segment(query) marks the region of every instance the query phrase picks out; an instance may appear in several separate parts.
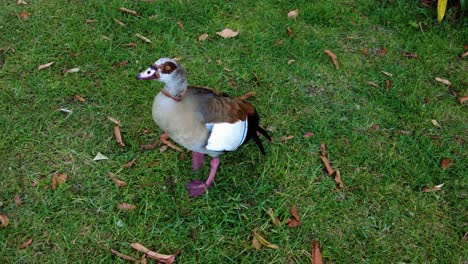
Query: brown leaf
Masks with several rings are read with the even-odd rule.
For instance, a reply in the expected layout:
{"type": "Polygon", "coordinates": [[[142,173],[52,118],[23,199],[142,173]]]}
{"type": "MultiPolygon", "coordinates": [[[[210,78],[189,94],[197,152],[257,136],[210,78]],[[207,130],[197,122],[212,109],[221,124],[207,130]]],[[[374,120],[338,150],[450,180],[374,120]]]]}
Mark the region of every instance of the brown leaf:
{"type": "Polygon", "coordinates": [[[19,14],[18,12],[18,17],[19,15],[20,19],[24,20],[28,20],[30,16],[30,12],[29,14],[26,10],[21,11],[19,14]]]}
{"type": "Polygon", "coordinates": [[[444,183],[437,185],[430,188],[426,187],[423,188],[422,192],[426,193],[428,192],[432,192],[441,190],[444,185],[444,183]]]}
{"type": "Polygon", "coordinates": [[[148,263],[145,253],[140,259],[140,264],[147,264],[148,263]]]}
{"type": "Polygon", "coordinates": [[[90,19],[86,19],[85,22],[88,23],[94,23],[98,21],[96,20],[90,19]]]}
{"type": "Polygon", "coordinates": [[[140,150],[154,150],[158,145],[159,144],[140,144],[140,150]]]}
{"type": "Polygon", "coordinates": [[[291,27],[287,26],[286,29],[286,31],[289,37],[293,37],[294,35],[294,33],[291,27]]]}
{"type": "Polygon", "coordinates": [[[412,58],[418,58],[418,56],[419,55],[408,52],[404,52],[403,55],[404,56],[408,58],[414,59],[412,58]]]}
{"type": "Polygon", "coordinates": [[[444,84],[448,86],[450,86],[452,83],[448,80],[440,77],[436,77],[435,80],[444,84]]]}
{"type": "Polygon", "coordinates": [[[373,131],[377,131],[379,129],[379,125],[375,124],[377,125],[373,125],[370,130],[373,131]]]}
{"type": "Polygon", "coordinates": [[[336,69],[339,70],[340,68],[338,60],[336,55],[329,50],[328,49],[323,51],[332,59],[333,64],[334,64],[336,69]]]}
{"type": "Polygon", "coordinates": [[[293,135],[289,135],[287,136],[283,136],[279,138],[278,139],[279,142],[284,142],[294,139],[294,136],[293,135]]]}
{"type": "Polygon", "coordinates": [[[461,96],[463,97],[459,97],[458,99],[460,103],[461,104],[462,104],[468,100],[468,96],[461,96]]]}
{"type": "Polygon", "coordinates": [[[67,174],[63,173],[55,173],[52,177],[52,189],[55,191],[57,189],[59,185],[64,183],[67,179],[67,174]]]}
{"type": "Polygon", "coordinates": [[[120,128],[117,124],[115,127],[114,125],[114,132],[115,138],[117,142],[120,147],[124,147],[125,145],[122,139],[121,132],[120,133],[120,128]]]}
{"type": "Polygon", "coordinates": [[[108,115],[108,120],[109,120],[115,124],[119,126],[121,126],[121,125],[120,121],[113,117],[109,116],[108,115]]]}
{"type": "Polygon", "coordinates": [[[444,170],[454,165],[454,163],[452,159],[448,158],[444,158],[443,160],[442,158],[441,165],[442,169],[444,169],[444,170]]]}
{"type": "Polygon", "coordinates": [[[40,70],[42,70],[50,67],[55,63],[53,62],[49,62],[51,63],[47,63],[45,64],[39,65],[37,69],[40,70]]]}
{"type": "Polygon", "coordinates": [[[74,96],[74,99],[83,103],[86,103],[86,99],[81,96],[77,94],[74,96]]]}
{"type": "Polygon", "coordinates": [[[385,80],[386,88],[386,92],[389,92],[391,84],[390,80],[385,80]]]}
{"type": "Polygon", "coordinates": [[[242,100],[247,100],[248,98],[252,97],[257,93],[255,92],[250,92],[248,93],[247,93],[239,97],[236,98],[242,100]]]}
{"type": "Polygon", "coordinates": [[[271,208],[269,208],[267,212],[267,213],[270,217],[274,225],[278,227],[281,226],[281,222],[274,216],[273,209],[271,208]]]}
{"type": "Polygon", "coordinates": [[[180,29],[184,29],[184,25],[182,21],[178,21],[177,23],[180,29]]]}
{"type": "Polygon", "coordinates": [[[109,172],[108,175],[114,183],[118,185],[120,187],[124,187],[128,184],[127,183],[118,179],[117,178],[115,174],[111,172],[109,172]]]}
{"type": "Polygon", "coordinates": [[[314,134],[315,133],[308,131],[310,132],[306,132],[304,135],[304,138],[309,138],[313,136],[314,134]]]}
{"type": "Polygon", "coordinates": [[[317,240],[311,240],[312,253],[311,256],[311,264],[322,264],[323,262],[321,254],[319,247],[318,242],[317,240]]]}
{"type": "Polygon", "coordinates": [[[128,9],[124,7],[120,7],[119,9],[121,12],[130,14],[135,16],[139,16],[141,15],[136,12],[136,11],[128,9]]]}
{"type": "Polygon", "coordinates": [[[24,242],[18,246],[19,249],[23,249],[31,245],[33,241],[34,240],[30,239],[24,242]]]}
{"type": "Polygon", "coordinates": [[[0,222],[1,222],[3,227],[5,228],[7,227],[9,223],[8,219],[5,215],[1,214],[0,215],[0,222]]]}
{"type": "Polygon", "coordinates": [[[168,146],[166,145],[162,145],[164,146],[161,146],[159,150],[160,152],[161,153],[166,152],[168,148],[168,146]]]}
{"type": "Polygon", "coordinates": [[[167,255],[158,253],[150,250],[145,247],[139,243],[133,243],[132,242],[131,247],[138,251],[145,253],[148,257],[155,259],[159,262],[157,263],[171,264],[175,262],[178,252],[172,255],[167,255]]]}
{"type": "Polygon", "coordinates": [[[161,143],[162,143],[175,150],[181,152],[183,152],[183,150],[175,145],[171,142],[167,139],[169,139],[169,135],[166,133],[164,133],[160,135],[160,139],[161,143]]]}
{"type": "Polygon", "coordinates": [[[379,86],[379,85],[373,82],[369,81],[367,83],[372,86],[378,88],[379,86]]]}
{"type": "Polygon", "coordinates": [[[330,162],[326,156],[322,155],[320,155],[320,157],[322,161],[323,162],[328,174],[329,175],[331,176],[332,175],[336,172],[335,171],[331,166],[330,162]]]}
{"type": "Polygon", "coordinates": [[[139,33],[136,33],[135,36],[148,43],[151,43],[151,40],[144,36],[139,33]]]}
{"type": "Polygon", "coordinates": [[[20,5],[28,5],[26,4],[28,3],[23,0],[17,0],[17,4],[20,5]]]}
{"type": "Polygon", "coordinates": [[[293,218],[287,219],[286,222],[289,227],[294,227],[292,228],[299,226],[301,224],[299,216],[297,212],[297,210],[296,206],[292,206],[290,209],[290,212],[293,218]]]}
{"type": "Polygon", "coordinates": [[[137,159],[138,158],[135,158],[123,165],[122,164],[122,168],[129,168],[133,167],[137,159]]]}
{"type": "Polygon", "coordinates": [[[128,43],[126,44],[121,44],[121,46],[126,47],[135,47],[138,45],[135,43],[128,43]]]}
{"type": "Polygon", "coordinates": [[[201,34],[198,38],[199,41],[204,41],[210,36],[206,33],[202,33],[204,34],[201,34]]]}
{"type": "Polygon", "coordinates": [[[121,21],[114,18],[114,21],[121,26],[124,27],[127,25],[125,24],[121,21]]]}
{"type": "Polygon", "coordinates": [[[344,185],[341,179],[341,174],[339,170],[336,170],[336,171],[335,175],[334,180],[336,184],[337,188],[338,189],[340,190],[344,188],[344,185]]]}
{"type": "Polygon", "coordinates": [[[260,251],[262,246],[255,235],[252,235],[252,246],[255,250],[260,251]]]}
{"type": "Polygon", "coordinates": [[[232,29],[226,28],[219,32],[217,32],[215,33],[223,38],[231,38],[235,37],[240,33],[237,31],[233,31],[232,29]]]}
{"type": "Polygon", "coordinates": [[[126,211],[131,211],[136,209],[138,208],[134,205],[126,203],[121,203],[117,205],[116,204],[116,208],[119,210],[126,211]]]}
{"type": "Polygon", "coordinates": [[[110,251],[112,254],[116,255],[121,258],[127,260],[132,261],[136,263],[137,263],[137,260],[136,259],[132,257],[121,253],[111,248],[110,251]]]}
{"type": "MultiPolygon", "coordinates": [[[[252,232],[252,244],[255,248],[256,245],[254,245],[254,240],[259,241],[257,242],[264,246],[268,248],[274,249],[276,250],[280,248],[277,245],[273,244],[268,241],[258,233],[257,229],[254,229],[252,232]]],[[[256,248],[258,251],[261,247],[260,248],[256,248]]]]}
{"type": "Polygon", "coordinates": [[[289,17],[287,18],[293,19],[297,18],[297,17],[299,14],[299,9],[295,9],[297,10],[293,10],[289,12],[287,16],[289,17]]]}
{"type": "Polygon", "coordinates": [[[14,197],[14,202],[16,206],[20,206],[24,203],[23,202],[21,198],[17,193],[14,197]]]}
{"type": "Polygon", "coordinates": [[[388,49],[384,47],[385,48],[382,48],[379,52],[379,54],[383,56],[386,55],[387,51],[388,53],[388,49]]]}
{"type": "Polygon", "coordinates": [[[369,55],[369,51],[365,48],[361,48],[360,51],[363,55],[368,56],[369,55]]]}

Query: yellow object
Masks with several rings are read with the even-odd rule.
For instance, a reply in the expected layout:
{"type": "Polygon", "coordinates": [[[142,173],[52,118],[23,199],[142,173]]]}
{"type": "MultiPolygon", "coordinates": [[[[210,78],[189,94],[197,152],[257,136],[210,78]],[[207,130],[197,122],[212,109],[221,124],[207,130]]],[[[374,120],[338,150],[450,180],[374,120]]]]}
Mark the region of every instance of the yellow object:
{"type": "Polygon", "coordinates": [[[448,0],[438,0],[437,8],[438,20],[440,22],[442,21],[445,15],[447,4],[448,0]]]}

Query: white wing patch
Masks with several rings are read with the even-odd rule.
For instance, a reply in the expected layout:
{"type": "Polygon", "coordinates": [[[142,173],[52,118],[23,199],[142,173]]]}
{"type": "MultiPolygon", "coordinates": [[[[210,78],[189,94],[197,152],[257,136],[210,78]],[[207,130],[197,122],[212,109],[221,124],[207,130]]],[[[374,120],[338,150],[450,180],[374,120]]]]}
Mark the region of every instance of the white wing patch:
{"type": "Polygon", "coordinates": [[[235,123],[210,123],[206,124],[207,128],[212,131],[208,140],[208,144],[206,145],[206,149],[214,151],[232,151],[237,149],[244,141],[246,137],[248,128],[248,123],[247,119],[244,121],[239,121],[235,123]]]}

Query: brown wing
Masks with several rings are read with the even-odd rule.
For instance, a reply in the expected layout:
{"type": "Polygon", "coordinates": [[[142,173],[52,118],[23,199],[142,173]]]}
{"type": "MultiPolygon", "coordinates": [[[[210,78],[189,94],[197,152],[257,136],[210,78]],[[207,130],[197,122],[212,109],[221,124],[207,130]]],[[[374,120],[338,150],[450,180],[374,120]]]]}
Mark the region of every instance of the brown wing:
{"type": "Polygon", "coordinates": [[[240,120],[245,120],[247,116],[255,114],[255,108],[248,102],[220,93],[218,93],[208,88],[202,87],[189,87],[187,96],[193,98],[198,104],[198,111],[203,118],[205,123],[222,123],[220,122],[234,123],[240,120]]]}

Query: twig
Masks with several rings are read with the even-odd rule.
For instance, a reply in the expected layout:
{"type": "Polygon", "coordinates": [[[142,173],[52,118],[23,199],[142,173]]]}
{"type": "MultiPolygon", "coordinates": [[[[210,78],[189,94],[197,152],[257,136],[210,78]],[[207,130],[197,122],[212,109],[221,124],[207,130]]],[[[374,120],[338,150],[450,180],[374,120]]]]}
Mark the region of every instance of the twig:
{"type": "Polygon", "coordinates": [[[333,64],[334,64],[336,69],[339,70],[340,68],[338,60],[336,55],[329,50],[328,49],[324,51],[332,60],[333,64]]]}

